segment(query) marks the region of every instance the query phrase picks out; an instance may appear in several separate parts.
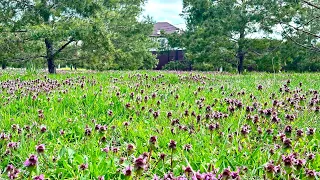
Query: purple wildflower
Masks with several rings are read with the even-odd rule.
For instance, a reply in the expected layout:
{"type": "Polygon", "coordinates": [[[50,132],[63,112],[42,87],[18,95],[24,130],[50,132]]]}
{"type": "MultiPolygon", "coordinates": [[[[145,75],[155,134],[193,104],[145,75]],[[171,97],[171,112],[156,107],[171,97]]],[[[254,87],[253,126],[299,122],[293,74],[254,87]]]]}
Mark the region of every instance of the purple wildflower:
{"type": "Polygon", "coordinates": [[[125,176],[131,176],[132,174],[132,167],[130,165],[127,167],[122,171],[125,176]]]}
{"type": "Polygon", "coordinates": [[[286,155],[282,155],[282,161],[283,161],[285,166],[292,166],[294,164],[295,160],[293,155],[292,154],[285,156],[286,155]]]}
{"type": "Polygon", "coordinates": [[[307,177],[311,178],[315,178],[317,175],[316,171],[314,170],[306,169],[305,172],[307,177]]]}
{"type": "Polygon", "coordinates": [[[40,131],[43,133],[47,131],[47,130],[46,126],[42,125],[40,128],[40,131]]]}
{"type": "Polygon", "coordinates": [[[107,153],[109,152],[109,147],[104,147],[106,148],[102,148],[101,150],[107,153]]]}
{"type": "Polygon", "coordinates": [[[149,140],[150,147],[153,149],[155,148],[157,141],[157,136],[151,136],[149,140]]]}
{"type": "Polygon", "coordinates": [[[43,153],[45,150],[45,145],[43,144],[39,144],[41,145],[36,146],[36,151],[39,153],[43,153]]]}
{"type": "Polygon", "coordinates": [[[227,179],[231,177],[231,171],[229,166],[228,168],[224,169],[222,173],[220,175],[221,178],[226,178],[227,179]]]}
{"type": "Polygon", "coordinates": [[[159,156],[161,160],[164,160],[166,156],[167,155],[163,153],[162,152],[159,156]]]}
{"type": "Polygon", "coordinates": [[[12,164],[10,164],[6,167],[6,171],[9,172],[13,171],[15,168],[12,164]]]}
{"type": "Polygon", "coordinates": [[[188,144],[184,145],[184,150],[186,151],[190,151],[192,149],[192,145],[191,144],[188,144]]]}
{"type": "Polygon", "coordinates": [[[264,168],[268,173],[272,173],[274,170],[275,164],[274,166],[273,162],[270,162],[266,164],[264,168]]]}
{"type": "Polygon", "coordinates": [[[315,128],[307,128],[307,135],[310,136],[314,135],[315,131],[315,128]]]}
{"type": "Polygon", "coordinates": [[[302,137],[304,132],[302,131],[304,130],[299,129],[296,131],[296,135],[299,137],[302,137]]]}
{"type": "Polygon", "coordinates": [[[84,170],[88,169],[88,164],[81,164],[79,167],[80,170],[84,170]]]}
{"type": "Polygon", "coordinates": [[[154,173],[153,180],[160,180],[160,178],[155,174],[154,173]]]}
{"type": "Polygon", "coordinates": [[[18,145],[18,143],[16,142],[9,142],[7,145],[8,148],[11,149],[17,149],[18,145]]]}
{"type": "Polygon", "coordinates": [[[10,179],[14,179],[18,178],[19,172],[21,172],[17,169],[14,169],[8,173],[8,178],[10,179]]]}
{"type": "Polygon", "coordinates": [[[296,159],[294,163],[294,165],[298,168],[296,169],[300,169],[305,165],[306,161],[305,159],[296,159]]]}
{"type": "Polygon", "coordinates": [[[100,176],[99,175],[98,180],[104,180],[105,179],[104,176],[100,176]]]}
{"type": "Polygon", "coordinates": [[[137,170],[141,169],[145,169],[146,161],[146,159],[141,156],[140,156],[134,160],[134,169],[137,170]]]}
{"type": "Polygon", "coordinates": [[[85,134],[86,136],[90,136],[92,132],[91,128],[87,128],[89,127],[85,128],[85,134]]]}
{"type": "Polygon", "coordinates": [[[292,144],[291,140],[289,138],[285,138],[283,141],[284,147],[287,148],[291,148],[292,144]]]}
{"type": "Polygon", "coordinates": [[[250,126],[246,125],[244,125],[243,127],[242,125],[241,132],[244,136],[245,135],[249,134],[250,130],[250,126]]]}
{"type": "Polygon", "coordinates": [[[36,176],[32,179],[34,180],[44,180],[45,179],[43,174],[42,174],[38,176],[36,176]]]}
{"type": "Polygon", "coordinates": [[[65,134],[64,130],[61,130],[59,131],[60,135],[64,135],[65,134]]]}
{"type": "Polygon", "coordinates": [[[193,171],[191,167],[189,166],[188,166],[184,168],[184,171],[185,173],[188,177],[192,175],[193,173],[193,171]]]}
{"type": "Polygon", "coordinates": [[[132,144],[128,144],[127,147],[127,151],[130,156],[134,151],[135,149],[135,146],[132,144]]]}
{"type": "Polygon", "coordinates": [[[177,144],[174,140],[170,140],[169,144],[168,142],[169,149],[175,150],[176,148],[176,144],[177,144]]]}
{"type": "Polygon", "coordinates": [[[310,153],[307,155],[308,159],[309,160],[313,160],[315,158],[315,154],[311,153],[310,153]]]}
{"type": "Polygon", "coordinates": [[[24,162],[24,166],[29,167],[37,166],[35,165],[38,163],[38,159],[36,155],[30,155],[30,157],[24,162]]]}

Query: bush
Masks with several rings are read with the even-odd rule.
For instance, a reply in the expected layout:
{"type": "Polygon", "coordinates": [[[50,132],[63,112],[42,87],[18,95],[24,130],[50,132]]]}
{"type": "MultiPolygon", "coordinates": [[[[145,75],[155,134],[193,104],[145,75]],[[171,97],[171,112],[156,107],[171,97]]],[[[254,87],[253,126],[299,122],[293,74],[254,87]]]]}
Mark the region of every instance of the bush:
{"type": "MultiPolygon", "coordinates": [[[[199,71],[219,71],[220,69],[220,67],[216,67],[212,64],[203,62],[199,63],[194,63],[194,64],[190,61],[171,61],[162,68],[164,70],[173,70],[188,71],[192,70],[199,71]]],[[[235,71],[235,69],[231,67],[233,66],[222,66],[223,70],[224,71],[228,71],[230,71],[228,72],[235,71]]]]}
{"type": "Polygon", "coordinates": [[[192,65],[192,69],[194,70],[201,71],[215,71],[216,69],[212,64],[206,63],[202,62],[204,63],[196,63],[192,65]]]}
{"type": "Polygon", "coordinates": [[[187,71],[191,69],[191,63],[188,61],[170,61],[169,63],[165,65],[162,69],[167,70],[176,70],[187,71]]]}

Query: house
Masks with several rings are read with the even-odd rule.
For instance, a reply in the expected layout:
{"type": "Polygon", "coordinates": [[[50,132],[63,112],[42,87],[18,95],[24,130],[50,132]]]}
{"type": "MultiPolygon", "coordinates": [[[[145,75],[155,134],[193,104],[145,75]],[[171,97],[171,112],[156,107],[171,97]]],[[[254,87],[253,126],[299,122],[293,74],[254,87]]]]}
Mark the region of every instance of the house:
{"type": "Polygon", "coordinates": [[[152,50],[152,53],[156,55],[159,62],[156,68],[154,69],[158,70],[162,69],[164,65],[165,65],[171,61],[175,61],[184,60],[184,50],[178,47],[168,47],[168,40],[164,37],[163,37],[162,33],[168,34],[177,33],[183,33],[183,31],[171,24],[167,22],[158,22],[154,24],[154,27],[153,32],[150,36],[151,38],[160,43],[160,48],[161,46],[163,50],[155,49],[152,50]]]}
{"type": "Polygon", "coordinates": [[[151,36],[152,37],[161,37],[161,31],[163,31],[168,34],[171,34],[177,32],[177,33],[181,33],[182,31],[178,28],[171,24],[167,22],[158,22],[154,24],[154,27],[153,32],[151,36]]]}

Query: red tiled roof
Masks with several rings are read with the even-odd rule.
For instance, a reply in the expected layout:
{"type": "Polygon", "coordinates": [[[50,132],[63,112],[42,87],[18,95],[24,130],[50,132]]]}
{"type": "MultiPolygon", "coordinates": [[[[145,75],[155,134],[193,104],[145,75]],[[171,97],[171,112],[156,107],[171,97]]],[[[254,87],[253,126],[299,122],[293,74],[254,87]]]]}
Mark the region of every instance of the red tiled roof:
{"type": "Polygon", "coordinates": [[[156,22],[158,23],[154,24],[154,28],[153,32],[151,36],[161,36],[158,33],[159,29],[161,31],[162,29],[165,33],[170,34],[175,32],[180,29],[167,22],[156,22]]]}

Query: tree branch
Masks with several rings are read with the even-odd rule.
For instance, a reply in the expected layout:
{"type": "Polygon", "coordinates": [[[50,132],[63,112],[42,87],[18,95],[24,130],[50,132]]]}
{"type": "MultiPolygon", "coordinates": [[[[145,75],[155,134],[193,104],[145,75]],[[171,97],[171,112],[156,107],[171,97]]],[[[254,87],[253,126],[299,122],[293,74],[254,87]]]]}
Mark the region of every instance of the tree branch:
{"type": "Polygon", "coordinates": [[[248,51],[260,56],[264,55],[265,54],[261,54],[261,53],[249,48],[247,51],[248,51]]]}
{"type": "Polygon", "coordinates": [[[310,47],[300,43],[296,41],[288,34],[280,22],[280,25],[282,28],[287,38],[288,38],[293,42],[299,46],[304,48],[307,49],[311,50],[312,51],[320,52],[320,49],[314,46],[310,47]]]}
{"type": "Polygon", "coordinates": [[[301,31],[312,36],[317,37],[315,38],[320,38],[320,35],[315,34],[305,30],[295,27],[289,24],[286,24],[286,25],[291,27],[297,31],[301,31]]]}
{"type": "Polygon", "coordinates": [[[74,38],[71,38],[69,41],[56,51],[53,55],[54,56],[55,56],[59,53],[71,43],[74,42],[74,38]]]}
{"type": "Polygon", "coordinates": [[[308,1],[304,0],[302,0],[305,4],[309,4],[308,5],[320,10],[320,7],[308,1]]]}
{"type": "Polygon", "coordinates": [[[317,16],[313,18],[306,23],[299,27],[301,27],[306,26],[307,25],[316,19],[320,18],[320,16],[317,16]]]}

